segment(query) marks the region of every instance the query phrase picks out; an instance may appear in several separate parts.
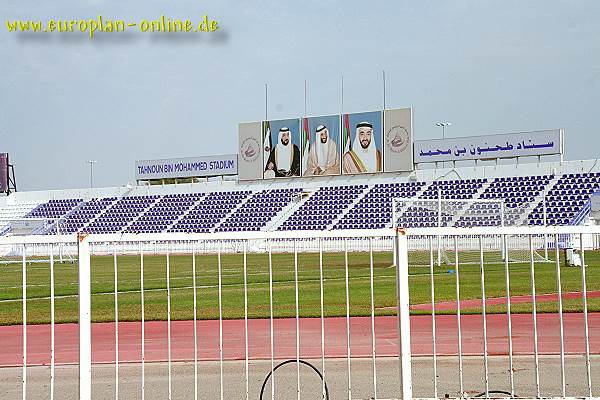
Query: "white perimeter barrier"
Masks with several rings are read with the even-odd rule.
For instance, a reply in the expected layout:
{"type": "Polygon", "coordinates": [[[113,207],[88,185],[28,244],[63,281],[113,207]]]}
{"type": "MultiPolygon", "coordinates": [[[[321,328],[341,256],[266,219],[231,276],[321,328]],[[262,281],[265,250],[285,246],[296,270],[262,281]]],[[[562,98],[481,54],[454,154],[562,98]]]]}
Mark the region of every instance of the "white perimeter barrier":
{"type": "MultiPolygon", "coordinates": [[[[245,362],[245,399],[256,398],[249,390],[247,254],[252,253],[268,253],[270,311],[271,373],[274,372],[273,337],[273,254],[283,252],[294,253],[295,275],[297,398],[301,399],[298,282],[298,254],[306,252],[319,253],[320,275],[321,364],[323,398],[328,398],[325,386],[325,319],[323,305],[323,254],[327,252],[345,253],[345,301],[347,398],[352,398],[350,311],[348,257],[349,252],[368,252],[370,256],[370,332],[372,343],[372,398],[378,399],[378,389],[384,383],[378,382],[376,348],[373,252],[395,250],[396,273],[398,352],[397,365],[399,373],[398,380],[385,383],[397,385],[402,399],[413,399],[413,378],[409,310],[409,268],[411,251],[417,250],[428,253],[431,292],[432,384],[431,398],[438,398],[438,355],[436,349],[436,308],[434,262],[437,237],[442,236],[451,244],[450,252],[454,254],[454,272],[455,276],[458,361],[456,373],[460,397],[467,397],[464,386],[461,324],[460,285],[460,252],[477,251],[479,255],[483,341],[483,395],[491,398],[486,306],[484,253],[489,250],[486,243],[494,243],[503,254],[510,254],[514,237],[520,238],[517,246],[521,252],[525,244],[530,254],[533,331],[534,391],[531,397],[541,398],[544,394],[540,388],[540,377],[536,307],[535,259],[533,255],[540,237],[552,243],[556,273],[556,286],[560,332],[560,394],[563,399],[567,394],[591,398],[593,394],[586,281],[586,268],[582,268],[581,290],[584,322],[581,334],[585,342],[585,366],[581,373],[587,378],[583,393],[567,393],[565,366],[563,313],[561,275],[560,241],[568,236],[570,244],[576,244],[584,267],[586,250],[597,249],[600,227],[484,227],[480,228],[440,228],[360,230],[189,234],[84,235],[0,237],[0,248],[20,253],[22,266],[23,352],[23,399],[27,399],[27,265],[32,257],[49,257],[51,324],[50,399],[54,398],[55,372],[54,321],[54,263],[58,248],[68,252],[77,249],[79,314],[79,399],[90,399],[92,394],[91,277],[91,254],[114,254],[115,321],[118,321],[118,255],[134,254],[140,257],[141,303],[141,399],[145,398],[144,325],[144,254],[167,254],[166,264],[168,347],[168,398],[172,399],[170,253],[216,253],[218,260],[220,395],[222,399],[225,378],[223,364],[222,253],[243,253],[245,362]]],[[[509,381],[506,397],[515,397],[511,316],[510,276],[508,257],[504,257],[505,263],[506,313],[508,345],[509,381]]],[[[194,399],[198,399],[198,349],[196,281],[196,257],[193,257],[194,323],[194,399]]],[[[115,398],[119,398],[119,326],[115,323],[115,398]]],[[[275,388],[272,382],[270,398],[275,398],[275,388]]]]}

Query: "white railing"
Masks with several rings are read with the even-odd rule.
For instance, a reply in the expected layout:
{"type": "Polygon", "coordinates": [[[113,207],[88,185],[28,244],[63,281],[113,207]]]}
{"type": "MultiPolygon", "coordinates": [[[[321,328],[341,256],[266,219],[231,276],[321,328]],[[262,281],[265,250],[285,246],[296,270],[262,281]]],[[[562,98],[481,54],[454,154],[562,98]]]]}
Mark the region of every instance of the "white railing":
{"type": "MultiPolygon", "coordinates": [[[[465,373],[465,358],[473,356],[472,352],[463,353],[466,333],[461,330],[465,316],[461,312],[461,257],[464,252],[474,252],[478,255],[483,349],[480,353],[483,363],[481,392],[487,397],[495,395],[490,380],[493,367],[490,361],[486,287],[485,253],[499,249],[504,256],[516,250],[523,251],[523,242],[530,255],[529,260],[533,334],[533,393],[523,393],[531,398],[545,396],[541,382],[536,300],[535,241],[544,236],[554,243],[550,250],[555,264],[559,338],[559,397],[574,396],[590,397],[600,392],[593,390],[587,296],[586,268],[581,268],[581,298],[583,303],[581,335],[585,344],[583,373],[586,378],[579,392],[567,393],[566,357],[561,278],[560,236],[570,235],[585,266],[585,252],[599,247],[600,227],[518,227],[441,228],[399,230],[384,229],[374,230],[255,232],[197,234],[171,233],[0,237],[0,249],[10,249],[12,258],[20,255],[22,271],[23,353],[22,374],[22,397],[26,400],[28,391],[27,271],[29,262],[42,255],[49,257],[51,322],[50,399],[54,398],[55,377],[54,256],[60,249],[77,249],[78,275],[79,399],[92,399],[92,300],[91,260],[93,254],[113,255],[114,273],[114,321],[119,321],[119,287],[118,276],[120,257],[127,254],[138,256],[140,261],[141,347],[141,399],[146,398],[146,377],[144,291],[144,258],[154,254],[166,254],[167,336],[168,399],[174,398],[171,343],[171,286],[170,257],[175,253],[192,254],[194,351],[193,399],[199,399],[202,361],[198,358],[198,308],[196,272],[196,255],[208,254],[216,256],[218,284],[219,331],[203,332],[207,336],[218,337],[219,395],[223,400],[228,378],[224,370],[224,306],[222,298],[224,268],[222,254],[237,253],[243,256],[244,334],[244,360],[243,398],[256,398],[257,393],[251,389],[250,370],[256,366],[249,353],[249,296],[252,292],[248,284],[248,255],[258,253],[268,255],[269,294],[270,388],[270,396],[274,400],[276,391],[276,372],[274,348],[273,278],[274,254],[286,252],[294,255],[295,326],[290,333],[295,333],[296,395],[298,399],[309,389],[301,383],[302,347],[308,345],[300,342],[300,334],[299,269],[298,256],[304,253],[318,254],[320,297],[319,324],[320,368],[310,365],[322,378],[321,395],[327,399],[329,395],[325,380],[330,376],[334,383],[345,379],[344,387],[333,392],[338,397],[357,398],[366,395],[377,400],[383,391],[403,399],[413,398],[413,376],[422,377],[431,372],[431,391],[421,384],[417,390],[419,397],[435,398],[452,386],[441,382],[441,375],[450,369],[440,365],[442,358],[457,359],[458,366],[452,373],[458,378],[456,396],[467,397],[467,381],[474,379],[465,373]],[[385,380],[381,377],[389,368],[377,369],[378,363],[389,361],[389,354],[377,354],[375,283],[373,253],[387,250],[395,253],[397,337],[397,379],[385,380]],[[368,253],[370,309],[368,313],[371,349],[367,359],[372,361],[371,387],[363,387],[353,374],[353,363],[360,362],[352,355],[351,310],[349,263],[352,252],[368,253]],[[345,366],[325,369],[327,354],[327,338],[335,332],[325,330],[327,318],[324,308],[323,256],[333,252],[343,254],[343,277],[345,298],[338,299],[344,310],[345,328],[345,366]],[[423,263],[428,266],[431,323],[431,353],[424,358],[411,356],[411,320],[409,316],[409,269],[415,252],[426,254],[423,263]],[[436,244],[440,236],[451,245],[444,250],[450,254],[455,282],[456,354],[438,354],[439,329],[451,329],[446,325],[435,325],[442,318],[436,315],[436,279],[435,262],[436,244]],[[425,368],[417,368],[430,359],[432,363],[425,368]],[[521,238],[513,248],[513,237],[521,238]],[[496,243],[488,248],[486,243],[496,243]]],[[[507,396],[524,395],[517,391],[512,327],[511,292],[509,257],[504,257],[504,286],[507,297],[501,302],[506,308],[506,334],[508,342],[508,375],[507,396]]],[[[115,324],[115,399],[120,397],[119,379],[121,367],[119,363],[119,324],[115,324]]]]}

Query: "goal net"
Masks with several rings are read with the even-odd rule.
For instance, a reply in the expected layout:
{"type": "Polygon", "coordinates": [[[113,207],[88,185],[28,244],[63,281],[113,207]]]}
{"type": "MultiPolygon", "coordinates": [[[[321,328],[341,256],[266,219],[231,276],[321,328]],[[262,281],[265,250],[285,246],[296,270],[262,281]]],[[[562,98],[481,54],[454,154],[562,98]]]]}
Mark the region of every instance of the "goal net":
{"type": "MultiPolygon", "coordinates": [[[[38,218],[31,218],[21,217],[3,220],[0,226],[0,237],[5,236],[24,236],[52,234],[65,232],[64,225],[64,219],[38,218]]],[[[0,246],[0,264],[8,264],[21,261],[24,253],[28,263],[44,263],[49,262],[48,253],[48,244],[32,244],[25,247],[21,245],[4,245],[0,246]]],[[[75,262],[77,251],[76,247],[70,246],[63,243],[54,246],[53,251],[56,262],[75,262]]]]}
{"type": "Polygon", "coordinates": [[[45,218],[28,218],[22,217],[20,218],[11,218],[2,221],[0,228],[0,236],[9,235],[28,235],[43,234],[54,222],[45,218]]]}
{"type": "MultiPolygon", "coordinates": [[[[514,226],[523,224],[526,218],[526,210],[513,207],[506,207],[502,200],[444,199],[430,199],[398,198],[393,200],[392,226],[404,228],[469,227],[491,227],[514,226]]],[[[482,249],[484,263],[503,263],[506,258],[513,263],[522,263],[529,262],[531,258],[529,238],[523,238],[516,235],[507,236],[507,249],[505,253],[501,235],[493,235],[482,237],[463,236],[455,239],[439,235],[435,239],[414,237],[409,242],[409,264],[414,265],[429,265],[432,259],[435,265],[454,265],[457,254],[459,263],[464,264],[479,263],[482,249]]],[[[534,250],[533,255],[534,261],[539,262],[547,261],[548,237],[533,237],[534,250]]]]}

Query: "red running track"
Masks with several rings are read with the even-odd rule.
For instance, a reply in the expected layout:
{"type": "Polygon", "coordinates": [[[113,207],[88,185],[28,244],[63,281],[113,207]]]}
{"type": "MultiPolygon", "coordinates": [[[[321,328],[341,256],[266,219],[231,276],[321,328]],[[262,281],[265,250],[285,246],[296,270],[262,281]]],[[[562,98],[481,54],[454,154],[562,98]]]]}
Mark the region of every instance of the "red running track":
{"type": "MultiPolygon", "coordinates": [[[[50,364],[50,325],[33,325],[27,327],[27,341],[28,365],[50,364]]],[[[56,364],[76,363],[78,358],[77,324],[63,324],[55,326],[56,364]]],[[[17,326],[0,327],[0,341],[2,348],[0,355],[0,366],[11,366],[22,365],[22,326],[17,326]]],[[[92,326],[92,362],[114,362],[114,323],[97,323],[92,326]]],[[[295,318],[274,320],[274,337],[275,357],[279,359],[296,358],[296,333],[295,318]]],[[[124,322],[119,324],[119,361],[124,362],[136,362],[140,360],[141,348],[140,322],[124,322]]],[[[376,352],[378,356],[392,356],[398,354],[397,318],[393,317],[377,317],[375,321],[376,339],[376,352]]],[[[167,359],[167,323],[162,322],[146,322],[145,337],[146,361],[163,361],[167,359]]],[[[224,360],[245,359],[244,320],[223,320],[224,360]]],[[[270,359],[270,329],[268,320],[248,320],[249,339],[249,359],[270,359]]],[[[193,321],[172,321],[172,360],[193,360],[193,321]]],[[[317,358],[321,356],[321,346],[320,319],[316,318],[300,319],[300,358],[317,358]]],[[[326,318],[325,323],[325,351],[327,357],[346,357],[346,318],[326,318]]],[[[539,350],[541,354],[557,354],[559,350],[559,322],[557,314],[538,314],[538,328],[539,350]]],[[[370,317],[351,317],[351,357],[370,357],[372,352],[370,317]]],[[[461,317],[463,354],[483,354],[482,315],[465,315],[461,317]]],[[[487,316],[488,340],[489,355],[502,355],[508,352],[507,317],[501,313],[487,316]]],[[[219,360],[218,337],[219,328],[218,321],[198,321],[199,349],[199,360],[219,360]]],[[[516,314],[512,316],[513,332],[513,346],[515,354],[533,354],[532,319],[531,314],[516,314]]],[[[436,317],[438,354],[456,355],[457,349],[456,315],[441,315],[436,317]]],[[[411,316],[411,342],[413,355],[431,355],[431,316],[411,316]]],[[[584,350],[583,314],[577,313],[564,314],[565,352],[582,354],[584,350]]],[[[600,354],[600,313],[589,313],[590,349],[592,353],[600,354]]]]}

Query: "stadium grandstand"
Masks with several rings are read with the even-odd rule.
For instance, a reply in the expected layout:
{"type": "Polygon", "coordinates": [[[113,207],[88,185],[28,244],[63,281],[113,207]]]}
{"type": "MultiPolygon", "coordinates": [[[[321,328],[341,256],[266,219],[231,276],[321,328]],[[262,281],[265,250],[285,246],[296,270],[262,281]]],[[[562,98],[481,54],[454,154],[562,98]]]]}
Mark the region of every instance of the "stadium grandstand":
{"type": "MultiPolygon", "coordinates": [[[[467,200],[501,200],[505,208],[505,219],[501,221],[483,207],[470,210],[468,214],[457,212],[442,218],[441,225],[457,227],[507,225],[571,225],[594,224],[591,205],[593,196],[600,190],[600,167],[595,160],[574,161],[530,163],[416,170],[410,173],[387,173],[358,176],[340,176],[275,180],[249,183],[226,180],[186,184],[22,192],[0,198],[0,234],[10,236],[16,220],[43,219],[49,222],[31,233],[48,235],[80,232],[95,233],[220,232],[360,229],[392,227],[392,213],[391,198],[467,200]]],[[[438,225],[436,212],[410,207],[398,215],[397,224],[403,227],[430,227],[438,225]]]]}

